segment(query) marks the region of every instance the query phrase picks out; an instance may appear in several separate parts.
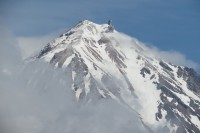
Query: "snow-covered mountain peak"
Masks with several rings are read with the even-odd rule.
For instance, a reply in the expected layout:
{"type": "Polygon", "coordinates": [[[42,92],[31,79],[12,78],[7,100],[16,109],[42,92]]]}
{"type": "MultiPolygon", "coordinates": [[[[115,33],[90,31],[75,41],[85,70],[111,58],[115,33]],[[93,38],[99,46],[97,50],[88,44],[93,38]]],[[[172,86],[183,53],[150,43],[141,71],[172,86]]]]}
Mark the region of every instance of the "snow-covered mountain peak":
{"type": "MultiPolygon", "coordinates": [[[[50,43],[48,45],[51,47],[55,47],[60,44],[65,44],[70,45],[68,44],[72,45],[76,43],[76,42],[85,41],[98,41],[104,36],[106,36],[103,34],[114,33],[115,33],[114,27],[113,25],[103,24],[96,24],[92,22],[87,20],[82,20],[84,21],[81,21],[76,25],[72,28],[64,33],[60,35],[61,36],[55,39],[50,43]]],[[[63,46],[65,45],[61,45],[63,46]]]]}
{"type": "Polygon", "coordinates": [[[98,34],[108,32],[114,31],[114,29],[111,30],[110,28],[113,26],[106,24],[97,24],[92,22],[88,20],[84,20],[82,21],[81,21],[74,27],[67,32],[67,33],[76,32],[81,32],[84,37],[84,35],[86,36],[98,34]]]}
{"type": "Polygon", "coordinates": [[[107,25],[108,27],[108,24],[98,24],[91,22],[93,21],[85,20],[81,20],[75,27],[79,28],[77,27],[83,27],[90,26],[97,27],[101,25],[107,25]]]}
{"type": "Polygon", "coordinates": [[[105,98],[109,98],[114,99],[119,102],[126,105],[140,114],[141,119],[145,124],[145,126],[154,127],[162,126],[167,129],[168,132],[175,132],[179,133],[186,132],[200,132],[200,77],[191,69],[174,65],[162,60],[151,52],[148,47],[139,42],[138,40],[128,36],[115,30],[112,24],[96,24],[87,20],[85,20],[80,22],[75,26],[45,46],[37,56],[36,59],[43,60],[59,68],[64,69],[71,78],[72,85],[71,86],[75,94],[78,101],[83,101],[88,102],[94,100],[105,98]]]}

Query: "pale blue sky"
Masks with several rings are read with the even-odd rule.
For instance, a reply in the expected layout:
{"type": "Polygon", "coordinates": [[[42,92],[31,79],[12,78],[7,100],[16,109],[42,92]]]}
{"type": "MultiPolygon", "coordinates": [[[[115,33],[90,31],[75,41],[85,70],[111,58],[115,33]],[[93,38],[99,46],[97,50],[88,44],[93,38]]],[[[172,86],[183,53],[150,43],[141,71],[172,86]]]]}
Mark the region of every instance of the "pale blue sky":
{"type": "Polygon", "coordinates": [[[152,44],[161,49],[167,51],[172,50],[181,52],[190,59],[200,64],[200,0],[98,0],[100,1],[94,0],[0,0],[0,16],[3,20],[16,36],[40,36],[48,34],[61,29],[66,30],[75,24],[80,20],[84,19],[88,19],[97,23],[106,23],[108,19],[112,19],[116,29],[129,35],[137,38],[141,41],[147,43],[152,44]]]}

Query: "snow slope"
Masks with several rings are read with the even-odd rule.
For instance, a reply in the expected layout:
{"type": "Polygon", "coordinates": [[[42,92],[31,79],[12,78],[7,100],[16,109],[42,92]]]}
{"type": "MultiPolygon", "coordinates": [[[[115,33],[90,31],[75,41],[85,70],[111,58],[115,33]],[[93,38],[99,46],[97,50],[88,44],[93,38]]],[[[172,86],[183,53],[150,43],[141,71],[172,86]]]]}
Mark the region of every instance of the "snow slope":
{"type": "Polygon", "coordinates": [[[48,44],[41,51],[34,59],[38,59],[43,60],[60,68],[65,69],[66,74],[71,75],[72,87],[78,101],[87,102],[104,98],[110,98],[114,99],[120,103],[126,105],[138,113],[142,122],[148,127],[155,129],[162,126],[167,132],[175,132],[179,133],[186,132],[200,132],[200,77],[194,70],[187,67],[173,65],[161,59],[150,52],[149,48],[137,40],[115,30],[112,25],[104,24],[100,25],[86,20],[84,20],[48,44]]]}

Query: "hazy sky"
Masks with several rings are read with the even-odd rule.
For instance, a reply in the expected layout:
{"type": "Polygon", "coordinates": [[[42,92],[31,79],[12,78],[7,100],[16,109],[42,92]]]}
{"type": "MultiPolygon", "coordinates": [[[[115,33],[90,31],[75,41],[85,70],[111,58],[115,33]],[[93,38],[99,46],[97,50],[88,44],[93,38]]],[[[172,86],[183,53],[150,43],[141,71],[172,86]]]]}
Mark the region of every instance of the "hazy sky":
{"type": "Polygon", "coordinates": [[[39,37],[55,33],[61,33],[74,25],[80,20],[87,19],[97,23],[106,23],[108,19],[112,19],[116,29],[129,35],[137,38],[141,41],[150,44],[152,44],[162,50],[169,51],[178,51],[184,54],[188,58],[200,64],[200,0],[98,0],[39,0],[0,0],[0,17],[4,22],[17,37],[39,37]]]}

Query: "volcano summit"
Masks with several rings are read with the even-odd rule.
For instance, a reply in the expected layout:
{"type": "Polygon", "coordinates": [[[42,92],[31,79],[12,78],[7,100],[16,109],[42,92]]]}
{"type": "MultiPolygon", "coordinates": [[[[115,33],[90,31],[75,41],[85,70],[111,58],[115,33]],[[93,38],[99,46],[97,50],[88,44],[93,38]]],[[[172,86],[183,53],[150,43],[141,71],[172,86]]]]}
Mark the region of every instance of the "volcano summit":
{"type": "Polygon", "coordinates": [[[34,60],[42,60],[51,64],[56,67],[64,69],[67,75],[69,75],[71,82],[71,89],[73,90],[78,102],[86,103],[92,101],[104,99],[113,99],[121,104],[125,105],[132,110],[138,113],[139,118],[149,132],[154,132],[154,128],[161,127],[165,132],[176,133],[200,133],[200,76],[192,69],[184,66],[180,66],[167,62],[151,52],[151,49],[136,39],[128,36],[115,30],[112,25],[104,24],[99,25],[87,20],[84,20],[46,45],[37,56],[34,57],[34,60]]]}

